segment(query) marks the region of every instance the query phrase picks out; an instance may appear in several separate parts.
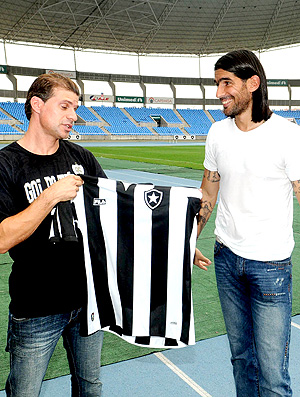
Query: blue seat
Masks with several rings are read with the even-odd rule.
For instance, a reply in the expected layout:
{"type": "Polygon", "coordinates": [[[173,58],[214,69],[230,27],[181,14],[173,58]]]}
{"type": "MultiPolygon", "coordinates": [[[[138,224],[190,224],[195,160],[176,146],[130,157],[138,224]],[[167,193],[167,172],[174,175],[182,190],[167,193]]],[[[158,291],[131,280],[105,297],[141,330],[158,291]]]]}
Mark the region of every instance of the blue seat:
{"type": "Polygon", "coordinates": [[[194,135],[207,135],[208,132],[212,124],[212,123],[202,109],[178,109],[178,111],[183,118],[189,125],[191,127],[185,127],[185,129],[189,134],[194,135]]]}

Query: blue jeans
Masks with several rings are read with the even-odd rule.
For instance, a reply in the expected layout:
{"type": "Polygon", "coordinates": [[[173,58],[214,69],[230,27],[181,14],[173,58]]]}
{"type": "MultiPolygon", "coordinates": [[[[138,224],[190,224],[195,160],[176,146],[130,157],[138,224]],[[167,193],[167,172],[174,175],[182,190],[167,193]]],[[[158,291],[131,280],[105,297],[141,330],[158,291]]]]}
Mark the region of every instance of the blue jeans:
{"type": "Polygon", "coordinates": [[[291,396],[290,378],[288,370],[291,323],[292,291],[292,264],[290,258],[280,261],[262,262],[243,258],[236,255],[224,245],[217,241],[215,245],[215,251],[214,255],[216,276],[219,295],[232,355],[233,370],[237,393],[237,397],[269,397],[279,396],[284,397],[291,396]]]}
{"type": "Polygon", "coordinates": [[[6,387],[7,396],[22,397],[35,397],[39,395],[43,379],[49,362],[56,345],[60,337],[63,336],[64,346],[67,352],[71,375],[72,397],[78,396],[93,397],[100,396],[102,385],[99,379],[101,352],[103,337],[103,332],[99,331],[87,337],[83,337],[79,335],[80,322],[79,321],[79,311],[77,310],[71,313],[65,314],[52,315],[44,317],[27,319],[15,319],[11,313],[9,317],[7,349],[10,353],[10,373],[7,380],[6,387]]]}

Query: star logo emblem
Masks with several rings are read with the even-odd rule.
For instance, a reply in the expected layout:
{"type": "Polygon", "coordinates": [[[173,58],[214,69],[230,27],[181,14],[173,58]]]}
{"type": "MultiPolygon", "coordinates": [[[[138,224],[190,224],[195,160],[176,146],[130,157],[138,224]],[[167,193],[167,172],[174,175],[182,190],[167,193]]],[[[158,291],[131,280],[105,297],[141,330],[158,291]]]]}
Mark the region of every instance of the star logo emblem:
{"type": "Polygon", "coordinates": [[[163,192],[159,191],[156,189],[152,189],[147,191],[144,193],[145,202],[148,207],[153,210],[159,206],[162,200],[163,196],[163,192]]]}

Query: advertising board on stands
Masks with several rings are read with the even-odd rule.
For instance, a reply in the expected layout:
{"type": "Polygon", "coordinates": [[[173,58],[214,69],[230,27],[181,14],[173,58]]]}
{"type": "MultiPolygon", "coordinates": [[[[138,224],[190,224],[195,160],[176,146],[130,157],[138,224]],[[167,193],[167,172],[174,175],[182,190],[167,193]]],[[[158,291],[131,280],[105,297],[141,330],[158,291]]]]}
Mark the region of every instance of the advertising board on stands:
{"type": "Polygon", "coordinates": [[[174,104],[174,98],[166,97],[147,97],[146,100],[146,104],[174,104]]]}
{"type": "Polygon", "coordinates": [[[100,95],[96,95],[86,94],[84,96],[85,101],[98,102],[114,102],[114,97],[111,95],[104,95],[102,92],[100,95]]]}
{"type": "Polygon", "coordinates": [[[0,65],[0,73],[3,74],[7,74],[7,66],[5,65],[0,65]]]}
{"type": "Polygon", "coordinates": [[[145,98],[143,97],[124,96],[116,96],[116,102],[120,102],[131,103],[143,104],[145,98]]]}

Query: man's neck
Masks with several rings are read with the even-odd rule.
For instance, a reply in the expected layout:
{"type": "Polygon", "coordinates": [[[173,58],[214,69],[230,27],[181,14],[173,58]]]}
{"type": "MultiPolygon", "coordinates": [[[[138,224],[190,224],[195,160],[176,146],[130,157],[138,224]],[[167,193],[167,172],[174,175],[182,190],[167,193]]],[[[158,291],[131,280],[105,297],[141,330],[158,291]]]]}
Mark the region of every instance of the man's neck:
{"type": "Polygon", "coordinates": [[[246,111],[239,115],[238,115],[235,117],[235,121],[236,125],[240,130],[245,132],[250,131],[258,127],[264,123],[264,119],[260,122],[253,122],[252,119],[252,109],[247,109],[246,111]]]}
{"type": "Polygon", "coordinates": [[[33,130],[29,128],[25,135],[18,142],[18,144],[28,151],[35,154],[40,155],[49,155],[53,154],[58,150],[59,146],[59,140],[55,139],[50,136],[41,136],[41,134],[35,134],[33,130]]]}

